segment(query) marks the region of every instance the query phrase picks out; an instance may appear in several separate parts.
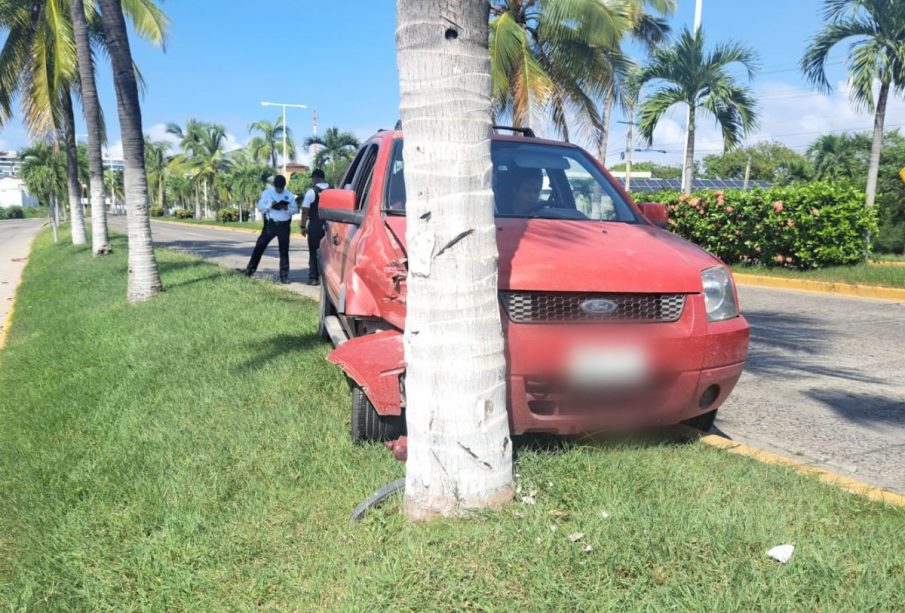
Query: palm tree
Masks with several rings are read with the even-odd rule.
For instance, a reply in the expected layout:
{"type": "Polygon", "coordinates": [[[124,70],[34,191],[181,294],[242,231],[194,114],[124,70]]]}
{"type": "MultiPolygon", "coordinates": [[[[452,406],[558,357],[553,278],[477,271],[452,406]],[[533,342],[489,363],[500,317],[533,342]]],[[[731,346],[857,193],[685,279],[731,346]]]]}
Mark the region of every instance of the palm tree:
{"type": "Polygon", "coordinates": [[[137,83],[125,21],[120,0],[100,0],[103,27],[111,58],[123,146],[125,186],[125,195],[128,212],[128,299],[131,303],[148,300],[163,290],[153,247],[149,215],[147,177],[144,164],[144,143],[137,83]]]}
{"type": "MultiPolygon", "coordinates": [[[[58,0],[20,0],[0,3],[0,27],[7,27],[7,34],[0,57],[0,124],[12,114],[12,101],[19,94],[25,122],[34,136],[39,137],[58,130],[62,135],[70,169],[76,168],[75,125],[71,99],[72,89],[82,92],[83,105],[91,105],[91,93],[86,85],[79,85],[81,76],[77,60],[82,39],[79,35],[88,33],[91,43],[99,50],[106,52],[106,40],[101,34],[100,16],[93,1],[84,6],[86,31],[79,30],[81,24],[71,22],[71,7],[58,0]]],[[[151,0],[130,0],[125,8],[139,34],[155,42],[155,24],[166,20],[151,0]]],[[[81,185],[75,177],[71,177],[70,204],[73,211],[73,242],[86,242],[81,204],[81,185]]],[[[106,244],[105,218],[98,218],[104,211],[103,206],[93,206],[93,240],[95,252],[106,244]],[[104,233],[99,247],[97,238],[103,229],[104,233]]],[[[98,154],[102,138],[91,139],[93,122],[89,121],[89,141],[97,140],[98,154]]],[[[90,58],[91,47],[84,50],[90,58]]],[[[101,120],[99,129],[102,136],[103,128],[101,120]]],[[[87,65],[93,71],[90,61],[87,65]]]]}
{"type": "MultiPolygon", "coordinates": [[[[104,173],[101,148],[105,142],[104,123],[95,81],[95,69],[91,46],[91,30],[99,31],[100,19],[94,3],[85,4],[82,0],[70,0],[70,15],[75,43],[82,104],[88,135],[89,186],[92,215],[92,251],[95,256],[111,253],[107,225],[104,186],[104,173]]],[[[124,8],[130,18],[136,31],[147,40],[162,46],[169,23],[168,19],[151,0],[143,0],[139,2],[129,2],[124,8]]]]}
{"type": "Polygon", "coordinates": [[[497,250],[489,169],[491,165],[489,133],[492,121],[487,1],[483,0],[397,0],[397,53],[401,92],[400,111],[406,130],[405,162],[408,199],[406,214],[409,270],[404,348],[408,458],[406,465],[405,512],[412,519],[465,514],[469,508],[501,506],[512,498],[512,456],[506,407],[505,362],[497,295],[497,250]],[[443,172],[434,172],[438,159],[443,161],[443,172]],[[447,245],[440,258],[435,245],[447,245]],[[454,200],[453,208],[439,203],[454,200]]]}
{"type": "MultiPolygon", "coordinates": [[[[277,170],[277,158],[278,152],[282,152],[282,143],[284,135],[284,129],[282,117],[278,117],[274,123],[266,120],[259,120],[249,125],[248,129],[249,133],[260,132],[260,135],[253,137],[247,147],[253,159],[260,162],[265,162],[269,160],[272,168],[277,170]]],[[[290,128],[285,127],[286,147],[288,159],[294,159],[296,155],[296,147],[290,128]]]]}
{"type": "Polygon", "coordinates": [[[340,132],[338,128],[334,126],[327,129],[322,136],[312,136],[305,139],[305,147],[317,146],[318,150],[313,159],[314,166],[325,169],[325,173],[331,185],[335,185],[342,180],[342,176],[360,146],[359,140],[350,132],[340,132]]]}
{"type": "MultiPolygon", "coordinates": [[[[219,208],[220,183],[224,173],[228,171],[231,162],[226,149],[226,129],[222,125],[190,119],[184,130],[175,124],[169,124],[167,128],[168,132],[179,137],[181,153],[173,158],[172,165],[191,175],[195,183],[200,186],[205,197],[205,207],[209,209],[213,199],[213,209],[219,208]]],[[[196,203],[196,217],[200,217],[200,210],[196,203]]]]}
{"type": "Polygon", "coordinates": [[[231,170],[223,182],[231,199],[236,205],[239,211],[239,217],[241,222],[243,207],[253,208],[263,190],[274,173],[274,168],[263,164],[255,160],[251,154],[245,149],[239,149],[231,154],[231,170]]]}
{"type": "Polygon", "coordinates": [[[166,208],[166,185],[169,166],[169,160],[167,154],[170,144],[168,141],[152,141],[146,138],[145,145],[145,163],[149,184],[152,188],[154,193],[153,199],[157,207],[166,208]]]}
{"type": "Polygon", "coordinates": [[[854,134],[827,134],[820,137],[809,146],[807,154],[814,166],[814,178],[818,180],[828,180],[843,179],[854,180],[863,174],[869,163],[870,150],[872,142],[869,136],[863,133],[854,134]]]}
{"type": "Polygon", "coordinates": [[[74,80],[75,62],[71,29],[66,21],[58,20],[57,3],[52,0],[25,0],[18,2],[8,2],[0,6],[0,26],[8,29],[0,57],[0,123],[5,122],[12,114],[12,102],[17,94],[20,98],[24,122],[33,137],[61,139],[67,159],[68,187],[71,222],[71,237],[73,244],[79,245],[87,242],[77,174],[77,153],[75,141],[75,126],[71,95],[74,80]]]}
{"type": "Polygon", "coordinates": [[[19,152],[19,156],[24,160],[20,172],[29,192],[44,200],[53,224],[54,242],[58,241],[59,200],[67,191],[67,160],[55,146],[40,142],[19,152]]]}
{"type": "MultiPolygon", "coordinates": [[[[632,39],[641,44],[650,52],[667,39],[671,29],[665,18],[676,10],[678,0],[625,0],[627,7],[631,29],[629,33],[632,39]]],[[[601,113],[601,125],[598,135],[598,157],[602,164],[606,162],[609,132],[613,109],[618,95],[621,99],[621,105],[627,110],[629,105],[637,101],[631,96],[626,97],[626,71],[619,71],[615,73],[616,85],[605,92],[601,113]]]]}
{"type": "Polygon", "coordinates": [[[514,125],[524,127],[534,126],[534,111],[548,108],[555,128],[568,140],[569,136],[568,120],[571,115],[580,131],[599,130],[602,126],[596,102],[613,87],[616,73],[628,64],[620,49],[622,38],[632,27],[627,1],[605,2],[594,0],[492,0],[489,47],[492,64],[491,72],[495,115],[509,114],[514,125]]]}
{"type": "Polygon", "coordinates": [[[829,23],[811,42],[802,60],[802,69],[807,79],[820,90],[830,91],[831,87],[825,72],[825,65],[831,49],[844,40],[855,39],[848,56],[851,89],[850,96],[857,107],[874,113],[874,128],[869,162],[866,192],[866,203],[869,208],[875,203],[877,181],[883,137],[885,115],[890,92],[905,93],[905,3],[897,0],[824,0],[824,16],[829,23]],[[879,93],[874,97],[874,85],[879,80],[879,93]]]}
{"type": "Polygon", "coordinates": [[[638,86],[657,85],[656,89],[641,106],[639,130],[644,140],[651,146],[657,125],[669,108],[676,104],[685,103],[689,109],[683,182],[683,192],[688,193],[692,188],[695,133],[698,111],[704,111],[714,117],[722,132],[724,147],[728,149],[736,146],[757,124],[756,103],[749,88],[738,83],[728,72],[728,66],[737,63],[746,68],[749,79],[753,78],[757,63],[756,53],[733,41],[719,44],[711,51],[706,53],[703,31],[693,33],[685,28],[673,45],[655,50],[649,61],[640,71],[637,77],[638,86]]]}

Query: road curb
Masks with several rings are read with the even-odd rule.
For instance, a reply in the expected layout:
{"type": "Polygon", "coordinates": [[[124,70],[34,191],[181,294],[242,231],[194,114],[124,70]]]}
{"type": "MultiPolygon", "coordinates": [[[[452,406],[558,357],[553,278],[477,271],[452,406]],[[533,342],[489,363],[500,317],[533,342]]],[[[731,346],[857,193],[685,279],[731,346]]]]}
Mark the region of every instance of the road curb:
{"type": "Polygon", "coordinates": [[[905,509],[905,496],[840,475],[831,471],[752,447],[715,434],[708,434],[689,427],[681,426],[680,431],[688,438],[699,441],[707,445],[732,453],[748,457],[763,463],[787,467],[804,474],[816,476],[821,482],[844,490],[873,501],[881,502],[905,509]]]}
{"type": "MultiPolygon", "coordinates": [[[[32,238],[29,244],[27,255],[25,257],[25,265],[23,268],[23,274],[19,277],[10,302],[8,311],[3,319],[2,325],[0,325],[0,352],[5,348],[8,337],[9,330],[11,325],[19,290],[27,263],[32,251],[34,243],[40,231],[32,238]]],[[[49,224],[42,224],[41,229],[45,228],[49,224]]]]}
{"type": "Polygon", "coordinates": [[[220,226],[208,224],[201,224],[187,223],[169,220],[162,220],[155,218],[151,220],[156,223],[162,223],[175,225],[179,225],[186,227],[218,230],[232,232],[258,234],[260,233],[260,229],[243,228],[233,228],[225,226],[220,226]]]}
{"type": "Polygon", "coordinates": [[[829,282],[797,279],[740,273],[732,273],[738,285],[743,285],[813,292],[854,297],[899,301],[905,301],[905,289],[879,286],[829,282]]]}

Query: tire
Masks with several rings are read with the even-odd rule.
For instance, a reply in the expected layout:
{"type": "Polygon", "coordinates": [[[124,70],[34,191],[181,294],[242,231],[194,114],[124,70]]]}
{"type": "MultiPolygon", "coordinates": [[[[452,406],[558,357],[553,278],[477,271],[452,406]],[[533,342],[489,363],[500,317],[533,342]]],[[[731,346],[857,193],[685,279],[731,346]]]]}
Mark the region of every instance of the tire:
{"type": "Polygon", "coordinates": [[[327,341],[332,341],[326,327],[326,318],[337,315],[335,309],[330,301],[325,285],[322,280],[320,287],[319,314],[318,330],[317,334],[320,339],[327,341]]]}
{"type": "Polygon", "coordinates": [[[352,383],[352,411],[351,430],[352,442],[358,444],[372,442],[382,442],[394,440],[405,434],[405,421],[403,416],[382,416],[378,414],[360,387],[352,383]]]}
{"type": "Polygon", "coordinates": [[[715,409],[711,411],[683,421],[683,424],[707,433],[712,428],[718,411],[715,409]]]}

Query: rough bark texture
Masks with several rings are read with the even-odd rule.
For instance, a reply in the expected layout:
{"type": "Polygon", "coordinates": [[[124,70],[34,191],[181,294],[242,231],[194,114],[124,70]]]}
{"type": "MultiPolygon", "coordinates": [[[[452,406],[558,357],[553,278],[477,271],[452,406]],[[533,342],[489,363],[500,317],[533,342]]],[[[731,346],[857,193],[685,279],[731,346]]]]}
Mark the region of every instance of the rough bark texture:
{"type": "Polygon", "coordinates": [[[682,189],[683,193],[690,193],[693,187],[694,163],[695,129],[695,109],[691,105],[689,109],[684,163],[682,189]]]}
{"type": "Polygon", "coordinates": [[[70,8],[77,53],[82,98],[82,105],[88,133],[88,155],[92,234],[92,251],[95,256],[111,253],[107,224],[103,167],[101,145],[103,140],[101,112],[94,75],[94,68],[91,53],[87,22],[84,10],[83,0],[70,0],[70,8]]]}
{"type": "Polygon", "coordinates": [[[140,302],[151,298],[163,289],[153,248],[149,212],[147,176],[144,161],[144,141],[137,85],[125,23],[120,0],[100,0],[103,25],[113,67],[114,80],[123,146],[124,166],[124,187],[128,226],[128,301],[140,302]]]}
{"type": "Polygon", "coordinates": [[[881,84],[875,112],[873,138],[870,156],[868,176],[866,188],[866,206],[872,207],[875,201],[878,175],[883,139],[885,116],[890,88],[890,84],[885,82],[881,84]]]}
{"type": "Polygon", "coordinates": [[[405,133],[404,163],[407,192],[408,290],[405,338],[407,446],[405,513],[413,519],[461,515],[469,509],[500,506],[512,498],[511,445],[506,404],[505,360],[497,295],[497,251],[491,189],[491,94],[488,43],[488,3],[483,0],[398,0],[397,48],[401,95],[400,109],[405,133]]]}
{"type": "Polygon", "coordinates": [[[615,92],[609,91],[605,97],[601,114],[601,121],[602,127],[599,133],[598,148],[598,158],[602,164],[606,165],[609,132],[612,114],[615,102],[615,92]]]}
{"type": "Polygon", "coordinates": [[[71,238],[74,245],[82,245],[87,243],[84,213],[81,201],[81,187],[78,175],[78,158],[75,134],[75,119],[70,91],[66,91],[61,96],[61,108],[63,127],[63,138],[67,164],[67,176],[71,223],[71,238]]]}

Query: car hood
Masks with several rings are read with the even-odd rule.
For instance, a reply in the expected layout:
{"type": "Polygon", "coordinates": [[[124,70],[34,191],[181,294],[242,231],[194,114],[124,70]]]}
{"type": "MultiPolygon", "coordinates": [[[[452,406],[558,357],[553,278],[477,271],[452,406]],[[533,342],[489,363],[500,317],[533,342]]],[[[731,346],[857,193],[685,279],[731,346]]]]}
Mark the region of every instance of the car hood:
{"type": "MultiPolygon", "coordinates": [[[[701,249],[669,232],[648,224],[531,219],[496,219],[499,256],[499,289],[534,291],[641,293],[697,293],[702,291],[701,270],[719,264],[719,260],[701,249]]],[[[386,221],[395,236],[405,245],[405,218],[387,216],[386,221]]]]}

